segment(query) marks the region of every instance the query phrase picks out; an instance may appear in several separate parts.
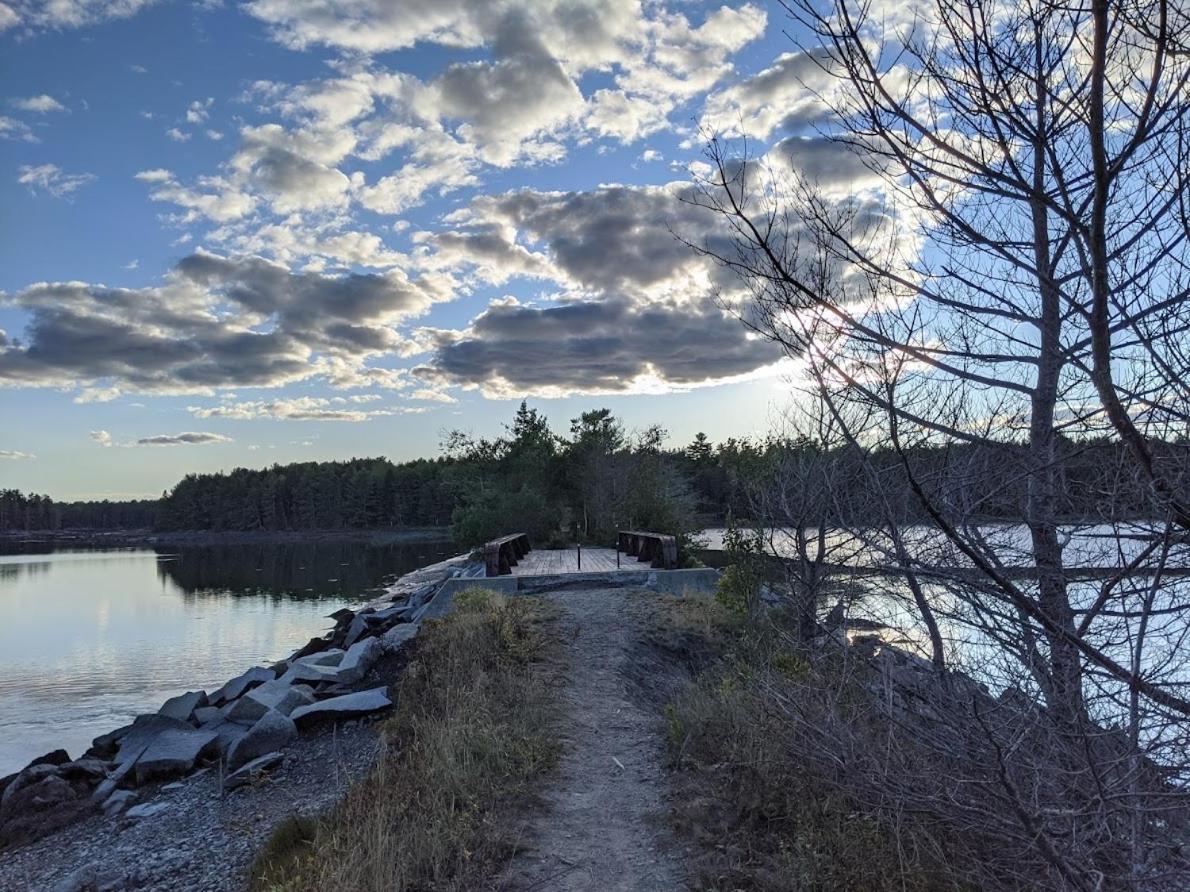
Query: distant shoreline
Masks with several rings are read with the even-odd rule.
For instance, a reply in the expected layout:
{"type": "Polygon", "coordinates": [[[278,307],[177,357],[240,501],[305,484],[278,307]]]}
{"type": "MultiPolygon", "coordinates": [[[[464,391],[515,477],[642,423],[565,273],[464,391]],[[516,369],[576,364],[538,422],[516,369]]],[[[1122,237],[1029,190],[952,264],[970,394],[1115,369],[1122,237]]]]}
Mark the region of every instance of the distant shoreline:
{"type": "Polygon", "coordinates": [[[260,545],[345,542],[384,545],[451,541],[450,527],[410,527],[406,528],[314,530],[245,531],[155,531],[148,529],[109,530],[69,529],[38,531],[0,531],[0,545],[74,545],[84,547],[107,547],[209,545],[260,545]]]}

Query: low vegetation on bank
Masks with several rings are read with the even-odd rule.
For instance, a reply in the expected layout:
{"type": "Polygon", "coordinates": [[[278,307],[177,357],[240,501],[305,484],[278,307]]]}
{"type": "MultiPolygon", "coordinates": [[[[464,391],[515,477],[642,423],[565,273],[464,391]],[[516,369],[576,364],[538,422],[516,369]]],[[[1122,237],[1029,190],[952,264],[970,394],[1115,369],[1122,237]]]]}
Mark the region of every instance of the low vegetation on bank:
{"type": "MultiPolygon", "coordinates": [[[[756,889],[777,892],[820,889],[919,890],[974,888],[948,868],[948,833],[911,815],[891,815],[848,796],[845,785],[805,760],[803,730],[780,708],[783,696],[794,695],[841,705],[850,700],[857,707],[863,698],[836,664],[814,665],[790,643],[780,624],[753,624],[731,606],[707,601],[675,601],[659,617],[667,632],[678,632],[693,651],[703,655],[701,672],[665,707],[667,753],[676,784],[673,817],[680,831],[701,843],[698,889],[756,889]]],[[[820,732],[828,738],[836,723],[824,712],[820,732]]],[[[842,751],[838,771],[847,771],[842,751]]]]}
{"type": "Polygon", "coordinates": [[[1037,706],[1015,697],[995,698],[961,672],[938,673],[927,661],[863,636],[846,645],[842,636],[823,631],[812,647],[798,641],[798,618],[779,607],[752,618],[723,598],[717,601],[668,601],[651,636],[669,651],[690,654],[691,681],[664,706],[667,749],[674,785],[672,817],[680,832],[699,843],[697,889],[785,892],[808,890],[1001,890],[1094,888],[1093,877],[1105,880],[1099,888],[1182,888],[1184,860],[1177,844],[1187,824],[1175,805],[1181,798],[1150,762],[1127,758],[1119,733],[1089,726],[1075,739],[1056,739],[1047,733],[1037,706]],[[1112,790],[1122,766],[1129,768],[1135,793],[1153,803],[1164,789],[1166,810],[1137,831],[1160,859],[1145,868],[1163,879],[1130,887],[1117,881],[1137,869],[1127,859],[1134,846],[1122,805],[1105,801],[1081,810],[1089,784],[1112,790]],[[1100,774],[1091,778],[1064,767],[1089,751],[1100,774]],[[1046,843],[1061,836],[1066,848],[1059,851],[1046,843]]]}
{"type": "Polygon", "coordinates": [[[501,830],[557,759],[555,670],[559,656],[550,628],[550,613],[540,601],[529,598],[506,599],[485,589],[473,588],[457,595],[455,611],[446,619],[426,625],[396,688],[397,711],[383,726],[385,750],[373,771],[357,784],[331,813],[314,821],[294,820],[280,826],[253,866],[251,888],[257,892],[394,890],[479,888],[513,843],[501,830]]]}

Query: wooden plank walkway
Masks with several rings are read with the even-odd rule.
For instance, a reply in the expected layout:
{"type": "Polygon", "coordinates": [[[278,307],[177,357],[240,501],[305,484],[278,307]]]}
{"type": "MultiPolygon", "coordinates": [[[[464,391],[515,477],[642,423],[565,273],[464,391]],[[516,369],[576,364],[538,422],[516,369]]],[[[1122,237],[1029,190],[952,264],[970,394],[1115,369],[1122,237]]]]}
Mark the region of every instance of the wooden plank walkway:
{"type": "MultiPolygon", "coordinates": [[[[564,550],[548,550],[535,548],[522,558],[512,570],[514,576],[531,576],[550,575],[581,572],[607,572],[616,570],[616,549],[597,547],[583,547],[582,552],[582,567],[580,571],[577,565],[576,549],[572,547],[564,550]]],[[[635,558],[621,554],[621,569],[648,569],[649,563],[638,563],[635,558]]]]}

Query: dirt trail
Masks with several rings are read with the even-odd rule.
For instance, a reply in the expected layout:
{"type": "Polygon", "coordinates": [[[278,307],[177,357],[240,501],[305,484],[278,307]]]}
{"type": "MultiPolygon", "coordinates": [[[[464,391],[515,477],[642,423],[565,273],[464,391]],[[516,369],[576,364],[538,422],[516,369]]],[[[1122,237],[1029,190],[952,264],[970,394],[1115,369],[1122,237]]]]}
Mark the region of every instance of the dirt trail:
{"type": "Polygon", "coordinates": [[[688,887],[684,858],[664,822],[663,744],[656,710],[633,701],[629,667],[641,612],[635,601],[653,594],[605,588],[555,592],[543,595],[561,608],[560,628],[567,639],[569,667],[563,697],[562,736],[564,751],[556,777],[544,795],[544,807],[527,817],[518,837],[522,848],[495,887],[520,892],[531,890],[680,890],[688,887]]]}

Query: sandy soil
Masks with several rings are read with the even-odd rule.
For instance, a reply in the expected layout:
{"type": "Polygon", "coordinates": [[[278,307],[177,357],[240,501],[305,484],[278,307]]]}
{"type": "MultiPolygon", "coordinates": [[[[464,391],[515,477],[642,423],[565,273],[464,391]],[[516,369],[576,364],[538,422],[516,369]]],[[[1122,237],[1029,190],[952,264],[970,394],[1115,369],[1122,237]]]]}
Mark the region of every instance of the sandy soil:
{"type": "Polygon", "coordinates": [[[559,627],[566,636],[569,668],[563,691],[562,739],[565,748],[558,773],[543,794],[542,807],[525,816],[518,833],[519,851],[494,885],[501,890],[532,890],[672,890],[688,888],[687,859],[665,824],[667,782],[664,774],[662,731],[658,712],[639,693],[633,670],[639,648],[641,599],[656,598],[655,594],[607,588],[557,591],[541,595],[560,608],[559,627]]]}

